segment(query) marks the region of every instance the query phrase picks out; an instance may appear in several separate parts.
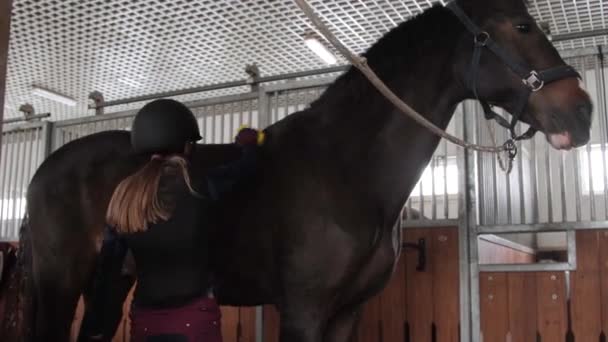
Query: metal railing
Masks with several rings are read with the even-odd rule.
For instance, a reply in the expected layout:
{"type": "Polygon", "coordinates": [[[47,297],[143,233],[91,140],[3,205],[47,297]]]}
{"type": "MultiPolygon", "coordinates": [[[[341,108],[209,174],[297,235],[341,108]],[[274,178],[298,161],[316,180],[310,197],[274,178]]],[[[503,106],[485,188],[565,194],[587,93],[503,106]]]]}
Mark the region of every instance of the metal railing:
{"type": "MultiPolygon", "coordinates": [[[[594,101],[595,109],[591,141],[587,146],[570,152],[558,152],[547,144],[543,134],[538,134],[534,139],[522,143],[512,172],[508,175],[500,170],[494,155],[477,153],[471,170],[464,170],[456,147],[442,140],[406,204],[403,218],[405,225],[427,225],[431,222],[445,221],[454,222],[459,218],[462,203],[459,199],[459,173],[475,172],[475,202],[477,206],[477,224],[484,226],[587,221],[608,221],[608,187],[607,124],[605,75],[598,54],[586,56],[568,58],[568,62],[578,68],[594,101]]],[[[8,209],[0,210],[0,221],[3,227],[12,226],[2,231],[2,238],[16,238],[13,229],[22,204],[14,204],[9,200],[24,191],[21,183],[27,184],[35,169],[46,155],[46,151],[52,151],[77,138],[100,131],[130,128],[135,111],[129,111],[51,123],[41,123],[12,127],[3,132],[1,175],[3,184],[2,203],[8,209]],[[11,159],[20,153],[19,148],[28,149],[25,143],[17,143],[19,139],[38,139],[36,148],[42,151],[33,159],[28,157],[16,158],[28,165],[15,164],[11,159]],[[24,138],[24,134],[35,133],[22,127],[46,127],[46,137],[24,138]]],[[[244,124],[262,128],[304,108],[321,95],[336,76],[321,78],[313,78],[266,85],[253,92],[208,99],[187,103],[197,117],[206,143],[226,143],[231,141],[238,127],[244,124]]],[[[459,106],[448,128],[449,133],[463,135],[463,125],[474,125],[478,143],[492,143],[479,107],[469,102],[459,106]]],[[[506,130],[496,127],[496,141],[504,141],[506,130]]]]}

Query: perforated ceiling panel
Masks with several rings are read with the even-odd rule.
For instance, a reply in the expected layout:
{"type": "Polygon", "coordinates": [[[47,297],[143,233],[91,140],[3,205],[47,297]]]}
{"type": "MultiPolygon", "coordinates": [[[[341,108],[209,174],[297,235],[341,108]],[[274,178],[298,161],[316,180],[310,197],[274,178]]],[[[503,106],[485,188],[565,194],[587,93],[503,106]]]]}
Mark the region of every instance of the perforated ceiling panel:
{"type": "MultiPolygon", "coordinates": [[[[9,57],[9,68],[7,84],[6,117],[17,116],[20,104],[31,103],[38,113],[52,112],[51,121],[92,114],[87,108],[87,95],[94,90],[101,91],[110,100],[246,78],[244,69],[247,64],[257,63],[263,76],[321,68],[327,66],[303,44],[303,35],[312,28],[292,0],[224,0],[193,1],[181,0],[168,1],[158,0],[107,1],[15,0],[9,57]],[[75,98],[78,102],[77,107],[70,107],[31,95],[31,85],[38,85],[75,98]]],[[[361,52],[392,27],[431,6],[430,0],[312,0],[311,4],[326,21],[337,36],[354,51],[361,52]]],[[[606,28],[606,0],[533,0],[529,7],[536,18],[550,23],[553,34],[602,28],[606,28]]],[[[561,49],[607,43],[603,37],[557,44],[561,49]]],[[[185,96],[180,99],[188,100],[225,93],[243,92],[245,87],[218,92],[185,96]]],[[[110,111],[126,109],[133,106],[111,107],[110,111]]]]}

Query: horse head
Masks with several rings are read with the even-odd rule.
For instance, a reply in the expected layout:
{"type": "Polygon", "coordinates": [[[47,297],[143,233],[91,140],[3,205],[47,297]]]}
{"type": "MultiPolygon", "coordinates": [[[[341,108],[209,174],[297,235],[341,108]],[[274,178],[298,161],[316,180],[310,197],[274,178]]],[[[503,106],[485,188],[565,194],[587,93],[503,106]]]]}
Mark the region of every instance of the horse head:
{"type": "Polygon", "coordinates": [[[448,6],[467,29],[467,34],[463,35],[457,58],[456,69],[457,78],[464,84],[467,91],[466,98],[476,98],[481,101],[488,117],[493,117],[490,107],[494,105],[504,108],[512,115],[513,120],[509,123],[503,120],[503,125],[512,128],[518,120],[527,123],[533,129],[544,133],[549,143],[556,149],[568,149],[586,144],[590,137],[592,105],[589,95],[581,86],[580,77],[576,71],[565,63],[555,48],[527,10],[525,0],[458,0],[448,6]]]}

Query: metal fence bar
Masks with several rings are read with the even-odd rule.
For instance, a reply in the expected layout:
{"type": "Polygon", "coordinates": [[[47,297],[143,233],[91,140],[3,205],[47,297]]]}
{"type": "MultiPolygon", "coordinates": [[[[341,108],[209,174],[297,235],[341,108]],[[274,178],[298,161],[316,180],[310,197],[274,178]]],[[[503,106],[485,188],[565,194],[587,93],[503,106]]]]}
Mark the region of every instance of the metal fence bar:
{"type": "Polygon", "coordinates": [[[549,222],[553,222],[553,206],[552,187],[553,181],[552,183],[551,161],[551,157],[549,148],[550,148],[548,144],[545,144],[545,177],[547,209],[547,217],[549,222]]]}
{"type": "MultiPolygon", "coordinates": [[[[27,143],[27,148],[26,157],[24,161],[24,167],[27,173],[22,176],[20,187],[20,201],[19,205],[25,208],[26,204],[26,190],[30,179],[33,174],[32,165],[33,165],[32,160],[38,156],[34,154],[41,140],[40,137],[41,130],[38,129],[29,131],[29,136],[31,143],[27,143]]],[[[18,234],[18,229],[17,227],[16,235],[18,234]]]]}
{"type": "Polygon", "coordinates": [[[9,174],[7,184],[7,191],[4,195],[9,205],[6,212],[6,215],[2,215],[7,219],[3,222],[5,223],[4,231],[7,236],[10,225],[10,217],[14,204],[12,201],[13,186],[15,177],[15,168],[14,166],[19,157],[17,154],[17,150],[18,136],[16,133],[11,133],[12,143],[9,148],[11,157],[8,165],[7,166],[9,169],[9,174]]]}
{"type": "Polygon", "coordinates": [[[506,209],[507,221],[508,223],[512,223],[513,219],[512,218],[512,205],[511,184],[511,177],[512,173],[506,174],[508,173],[505,173],[506,197],[506,209]]]}
{"type": "MultiPolygon", "coordinates": [[[[491,169],[492,179],[492,190],[493,190],[492,194],[493,210],[494,210],[493,221],[496,222],[499,220],[499,208],[498,197],[499,199],[498,193],[498,189],[497,170],[496,165],[498,161],[497,160],[495,155],[492,155],[491,169]]],[[[492,121],[491,125],[495,125],[492,121]]]]}
{"type": "Polygon", "coordinates": [[[449,216],[449,210],[448,187],[448,180],[447,176],[448,160],[448,150],[447,141],[443,140],[442,144],[443,146],[443,177],[444,181],[443,186],[444,184],[443,191],[443,195],[444,213],[443,217],[447,219],[449,216]]]}
{"type": "MultiPolygon", "coordinates": [[[[519,223],[526,223],[526,209],[525,211],[526,205],[524,195],[524,188],[523,165],[523,153],[519,153],[517,157],[517,166],[518,170],[517,174],[518,180],[518,196],[520,213],[520,218],[519,223]]],[[[518,130],[518,134],[521,134],[523,130],[520,123],[518,130]]]]}
{"type": "MultiPolygon", "coordinates": [[[[2,180],[0,194],[1,203],[0,212],[0,217],[3,218],[9,216],[4,213],[8,211],[8,196],[6,195],[8,191],[8,182],[10,170],[9,163],[12,157],[10,154],[10,150],[12,139],[11,133],[6,133],[8,134],[3,134],[2,141],[2,146],[3,150],[1,155],[2,157],[2,162],[0,165],[2,168],[2,180]]],[[[0,233],[4,236],[8,235],[5,229],[5,221],[4,219],[0,221],[0,233]]]]}
{"type": "MultiPolygon", "coordinates": [[[[477,237],[473,232],[477,220],[476,203],[479,199],[475,197],[475,188],[476,174],[475,155],[480,153],[468,150],[458,149],[459,191],[459,261],[459,292],[461,325],[460,336],[461,341],[481,342],[480,317],[479,276],[477,242],[477,237]]],[[[479,137],[476,133],[477,116],[463,115],[467,112],[467,106],[463,106],[463,112],[460,132],[464,138],[479,143],[479,137]]]]}
{"type": "Polygon", "coordinates": [[[540,212],[539,203],[538,199],[540,194],[540,190],[538,178],[538,172],[539,172],[537,151],[536,138],[531,139],[531,158],[533,165],[532,179],[533,199],[532,197],[533,210],[532,221],[534,222],[540,220],[540,212]]]}
{"type": "Polygon", "coordinates": [[[560,185],[561,189],[560,194],[561,205],[562,217],[561,221],[563,222],[567,221],[567,216],[566,193],[565,195],[566,187],[566,181],[564,172],[565,166],[565,154],[561,152],[559,154],[560,159],[559,168],[560,185]]]}
{"type": "MultiPolygon", "coordinates": [[[[576,212],[576,221],[581,221],[582,219],[582,205],[581,201],[582,197],[582,192],[579,175],[575,168],[574,177],[575,192],[576,212]]],[[[574,159],[575,167],[580,165],[579,153],[575,153],[574,155],[574,159]]]]}
{"type": "Polygon", "coordinates": [[[431,159],[430,168],[431,172],[431,217],[434,221],[437,217],[436,205],[435,184],[435,173],[436,159],[434,155],[431,159]]]}

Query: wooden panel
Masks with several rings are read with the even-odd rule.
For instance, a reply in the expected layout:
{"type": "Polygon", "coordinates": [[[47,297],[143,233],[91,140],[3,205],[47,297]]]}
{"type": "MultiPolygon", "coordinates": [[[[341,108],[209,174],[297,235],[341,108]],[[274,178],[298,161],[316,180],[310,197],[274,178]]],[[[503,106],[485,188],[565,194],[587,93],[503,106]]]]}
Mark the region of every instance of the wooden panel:
{"type": "Polygon", "coordinates": [[[598,264],[600,276],[601,296],[602,318],[602,329],[605,334],[608,334],[608,230],[603,230],[599,232],[599,262],[598,264]]]}
{"type": "Polygon", "coordinates": [[[256,319],[256,309],[253,307],[243,307],[239,309],[240,311],[240,338],[237,342],[255,342],[256,329],[255,325],[256,319]]]}
{"type": "Polygon", "coordinates": [[[571,306],[572,328],[577,341],[580,342],[597,342],[601,333],[601,315],[599,265],[598,232],[594,230],[590,231],[580,231],[576,233],[577,255],[577,270],[571,273],[571,306]]]}
{"type": "Polygon", "coordinates": [[[405,241],[410,242],[418,242],[418,239],[425,238],[427,246],[427,270],[423,272],[416,271],[416,267],[418,259],[418,255],[416,250],[408,249],[404,251],[406,267],[407,291],[406,299],[407,303],[406,313],[410,328],[410,341],[431,341],[431,331],[433,316],[433,287],[434,257],[435,250],[434,247],[433,234],[431,229],[404,229],[405,241]]]}
{"type": "Polygon", "coordinates": [[[536,302],[536,275],[533,273],[525,273],[507,273],[509,308],[508,307],[509,314],[509,331],[511,335],[511,341],[535,341],[537,330],[537,314],[536,305],[532,304],[536,302]]]}
{"type": "Polygon", "coordinates": [[[358,329],[358,334],[357,342],[380,342],[381,306],[380,296],[373,296],[364,306],[361,315],[360,323],[358,329]]]}
{"type": "Polygon", "coordinates": [[[382,327],[383,337],[384,341],[404,341],[404,329],[406,318],[406,305],[405,296],[406,292],[405,265],[405,259],[402,254],[399,259],[393,275],[389,283],[380,295],[382,327]]]}
{"type": "Polygon", "coordinates": [[[505,273],[488,273],[484,272],[479,275],[480,283],[480,299],[481,321],[481,329],[484,341],[505,341],[509,328],[508,317],[509,319],[508,307],[507,277],[505,273]]]}
{"type": "Polygon", "coordinates": [[[527,253],[523,251],[513,249],[509,247],[483,239],[478,239],[478,246],[479,264],[502,264],[525,263],[535,263],[535,258],[534,254],[527,253]]]}
{"type": "Polygon", "coordinates": [[[223,306],[221,307],[222,319],[221,319],[223,340],[225,342],[237,342],[237,336],[238,314],[238,307],[223,306]]]}
{"type": "Polygon", "coordinates": [[[564,341],[567,329],[566,310],[566,290],[564,278],[564,274],[555,272],[541,272],[536,273],[537,279],[537,301],[538,329],[543,341],[564,341]]]}
{"type": "Polygon", "coordinates": [[[278,312],[274,306],[270,305],[266,305],[263,309],[263,314],[264,336],[264,342],[279,342],[279,337],[280,317],[278,312]]]}
{"type": "MultiPolygon", "coordinates": [[[[433,291],[434,307],[433,311],[436,330],[436,342],[459,342],[459,336],[459,263],[458,232],[457,228],[443,228],[439,229],[433,229],[433,291]]],[[[401,340],[389,340],[392,341],[403,341],[401,340]]]]}

